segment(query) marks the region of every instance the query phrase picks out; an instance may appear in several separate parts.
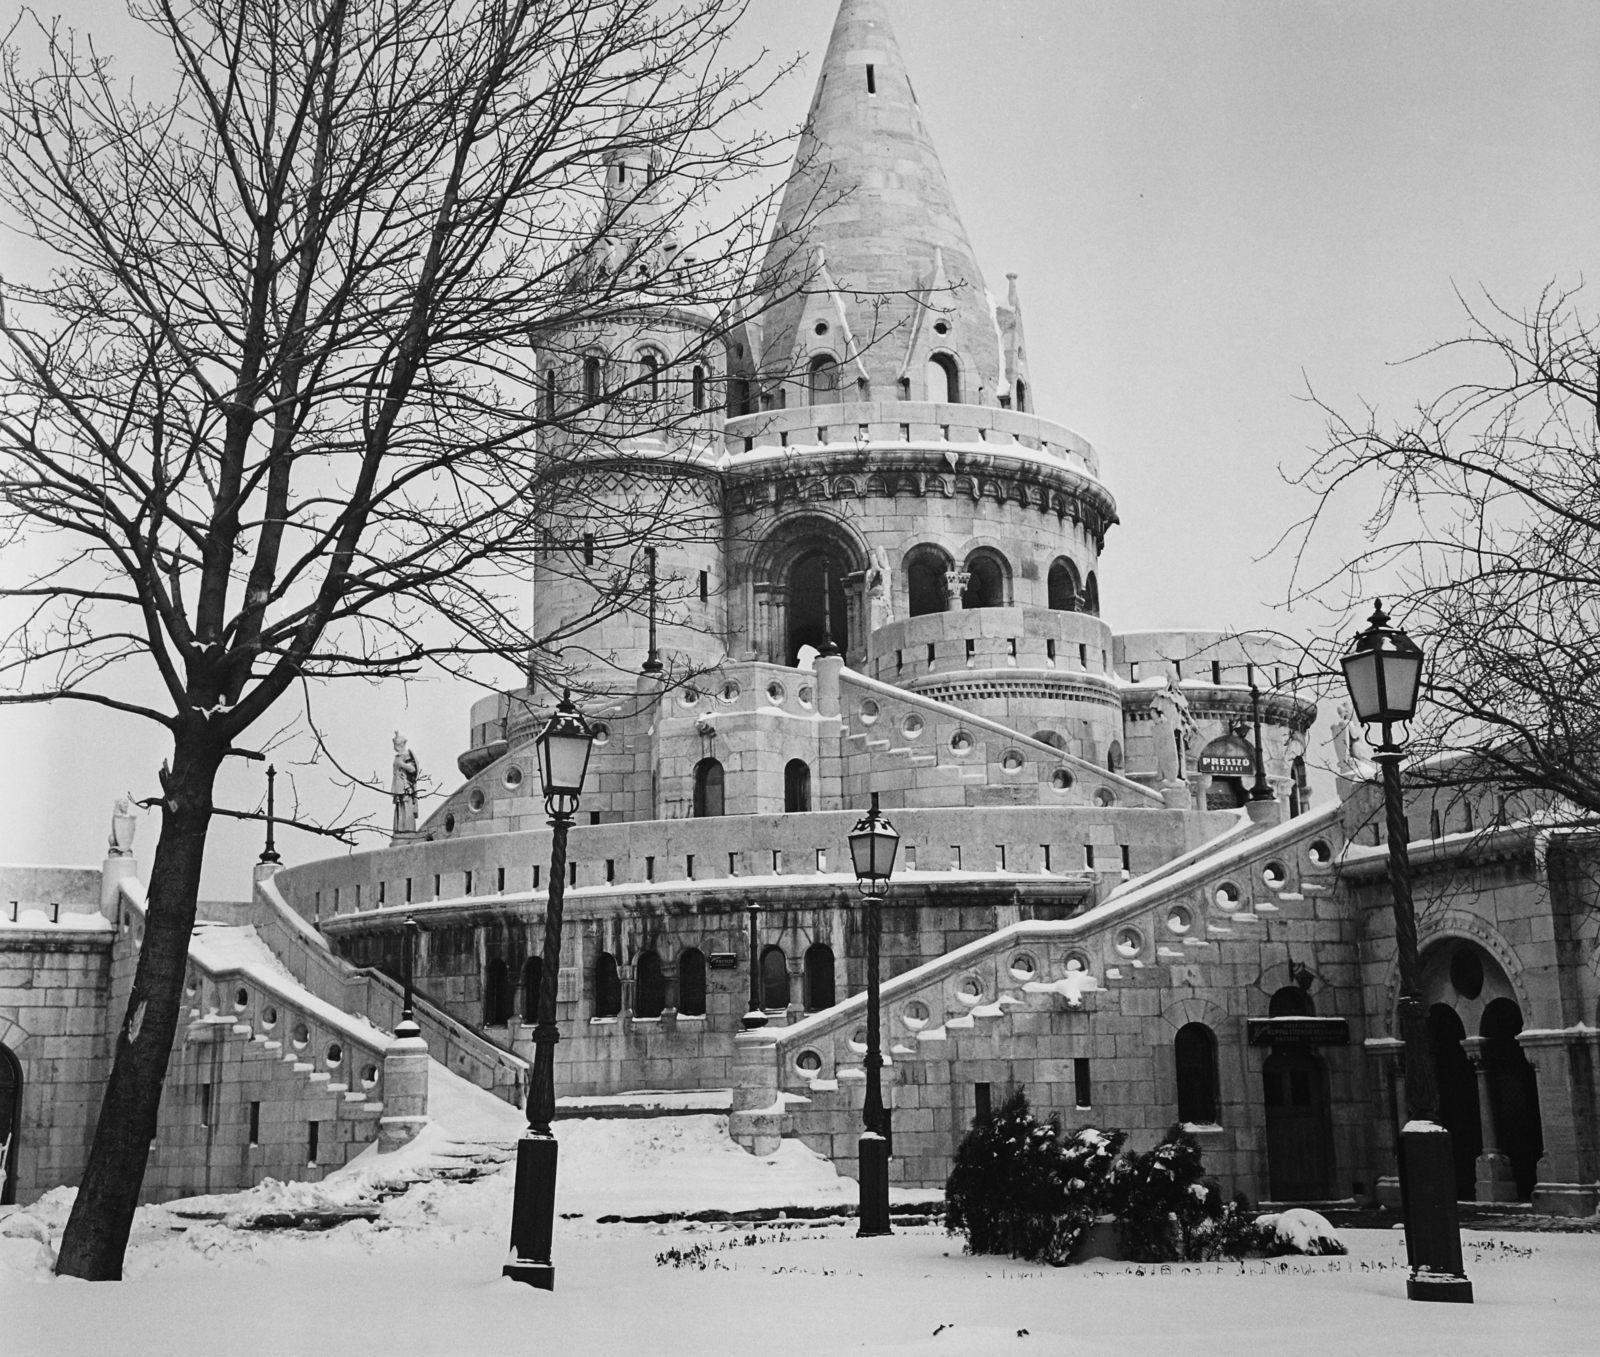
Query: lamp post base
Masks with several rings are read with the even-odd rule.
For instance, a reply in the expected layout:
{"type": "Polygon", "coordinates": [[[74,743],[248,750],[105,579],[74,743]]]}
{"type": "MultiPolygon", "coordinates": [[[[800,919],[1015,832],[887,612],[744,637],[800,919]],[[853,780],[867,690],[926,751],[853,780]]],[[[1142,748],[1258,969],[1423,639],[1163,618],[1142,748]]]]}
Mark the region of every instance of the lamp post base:
{"type": "Polygon", "coordinates": [[[545,1290],[554,1290],[555,1270],[551,1259],[558,1152],[558,1143],[552,1135],[537,1134],[531,1131],[518,1140],[511,1236],[512,1261],[504,1266],[502,1275],[545,1290]]]}
{"type": "Polygon", "coordinates": [[[555,1269],[553,1263],[530,1262],[518,1260],[504,1265],[502,1275],[540,1289],[553,1292],[555,1288],[555,1269]]]}
{"type": "Polygon", "coordinates": [[[867,1131],[858,1140],[859,1178],[858,1237],[883,1236],[891,1234],[889,1203],[889,1145],[883,1136],[867,1131]]]}
{"type": "Polygon", "coordinates": [[[1465,1277],[1419,1271],[1407,1278],[1407,1299],[1414,1301],[1460,1303],[1473,1304],[1473,1284],[1465,1277]]]}

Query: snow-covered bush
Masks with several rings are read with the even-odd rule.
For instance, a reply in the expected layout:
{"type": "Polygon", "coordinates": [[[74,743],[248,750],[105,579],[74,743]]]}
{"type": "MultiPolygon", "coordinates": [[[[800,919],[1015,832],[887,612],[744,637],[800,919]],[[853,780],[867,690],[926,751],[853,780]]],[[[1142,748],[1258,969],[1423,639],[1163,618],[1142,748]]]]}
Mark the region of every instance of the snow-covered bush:
{"type": "Polygon", "coordinates": [[[1205,1255],[1207,1238],[1224,1215],[1221,1193],[1216,1183],[1204,1177],[1201,1150],[1197,1139],[1175,1123],[1160,1143],[1150,1151],[1123,1158],[1112,1175],[1110,1201],[1119,1219],[1119,1236],[1125,1255],[1133,1261],[1161,1262],[1197,1259],[1205,1255]]]}
{"type": "Polygon", "coordinates": [[[1059,1118],[1040,1121],[1031,1111],[1024,1092],[1013,1093],[993,1116],[976,1122],[960,1144],[946,1188],[946,1228],[964,1235],[969,1253],[1004,1253],[1029,1260],[1060,1264],[1067,1262],[1097,1213],[1105,1207],[1108,1179],[1124,1137],[1086,1128],[1063,1140],[1059,1118]]]}
{"type": "Polygon", "coordinates": [[[1262,1239],[1262,1252],[1268,1256],[1293,1254],[1312,1256],[1344,1255],[1348,1250],[1325,1217],[1314,1211],[1304,1208],[1294,1208],[1279,1213],[1260,1216],[1253,1222],[1262,1239]]]}

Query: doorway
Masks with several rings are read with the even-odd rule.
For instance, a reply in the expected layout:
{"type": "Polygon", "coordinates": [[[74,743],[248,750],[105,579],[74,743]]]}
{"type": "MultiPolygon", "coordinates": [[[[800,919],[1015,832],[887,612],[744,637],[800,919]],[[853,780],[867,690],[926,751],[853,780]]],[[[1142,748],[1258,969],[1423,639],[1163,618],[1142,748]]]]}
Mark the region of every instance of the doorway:
{"type": "Polygon", "coordinates": [[[1321,1201],[1331,1197],[1331,1124],[1326,1070],[1320,1058],[1308,1048],[1278,1047],[1266,1060],[1263,1069],[1263,1086],[1266,1120],[1270,1196],[1277,1201],[1321,1201]]]}
{"type": "Polygon", "coordinates": [[[787,664],[796,665],[800,648],[808,645],[825,654],[829,635],[841,652],[848,649],[848,602],[841,559],[819,550],[807,554],[797,561],[790,575],[788,609],[787,664]]]}
{"type": "Polygon", "coordinates": [[[22,1073],[20,1063],[7,1047],[0,1045],[0,1205],[15,1205],[22,1092],[22,1073]]]}

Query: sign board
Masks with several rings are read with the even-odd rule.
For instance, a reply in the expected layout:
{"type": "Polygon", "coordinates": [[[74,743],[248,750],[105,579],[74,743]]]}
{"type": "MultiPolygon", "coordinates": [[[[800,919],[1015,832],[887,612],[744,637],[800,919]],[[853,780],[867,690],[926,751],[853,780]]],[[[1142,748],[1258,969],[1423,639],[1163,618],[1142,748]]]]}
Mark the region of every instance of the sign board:
{"type": "Polygon", "coordinates": [[[733,970],[738,968],[738,954],[730,952],[712,952],[709,958],[710,970],[733,970]]]}
{"type": "Polygon", "coordinates": [[[1254,749],[1247,741],[1235,735],[1226,735],[1213,740],[1204,747],[1197,761],[1197,771],[1204,775],[1234,777],[1251,775],[1254,771],[1254,749]]]}
{"type": "Polygon", "coordinates": [[[1347,1020],[1341,1017],[1286,1016],[1273,1018],[1252,1018],[1247,1021],[1250,1044],[1255,1046],[1295,1044],[1306,1045],[1344,1045],[1349,1043],[1349,1032],[1347,1020]]]}

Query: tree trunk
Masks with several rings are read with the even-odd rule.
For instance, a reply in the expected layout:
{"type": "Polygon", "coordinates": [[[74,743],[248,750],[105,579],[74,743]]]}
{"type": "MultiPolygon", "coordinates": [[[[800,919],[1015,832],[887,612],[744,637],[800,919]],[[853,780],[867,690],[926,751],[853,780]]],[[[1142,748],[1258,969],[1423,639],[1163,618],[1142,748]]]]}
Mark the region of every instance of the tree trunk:
{"type": "Polygon", "coordinates": [[[180,730],[175,741],[173,770],[165,777],[163,818],[150,878],[144,934],[124,1022],[117,1034],[112,1067],[84,1177],[64,1232],[56,1272],[89,1280],[121,1280],[125,1252],[157,1123],[159,1103],[178,1020],[212,803],[214,779],[221,756],[217,741],[202,729],[180,730]]]}

